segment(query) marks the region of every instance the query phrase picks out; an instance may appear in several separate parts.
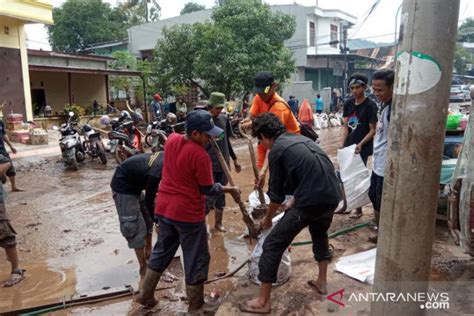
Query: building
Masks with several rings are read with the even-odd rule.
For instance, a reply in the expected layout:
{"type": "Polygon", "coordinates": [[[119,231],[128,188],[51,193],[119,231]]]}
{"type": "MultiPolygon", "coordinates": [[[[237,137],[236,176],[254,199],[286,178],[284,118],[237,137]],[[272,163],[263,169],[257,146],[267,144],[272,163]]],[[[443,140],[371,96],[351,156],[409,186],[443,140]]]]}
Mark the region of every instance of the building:
{"type": "Polygon", "coordinates": [[[94,55],[105,56],[112,57],[112,54],[117,51],[128,51],[128,40],[123,40],[119,41],[114,41],[101,43],[97,43],[81,51],[81,53],[89,54],[94,55]]]}
{"type": "MultiPolygon", "coordinates": [[[[294,16],[296,20],[296,30],[292,37],[285,42],[286,47],[292,50],[296,61],[296,69],[290,81],[293,82],[310,81],[312,89],[320,90],[324,87],[342,87],[344,83],[342,78],[345,58],[340,49],[340,44],[343,40],[344,31],[356,23],[357,18],[339,9],[328,10],[313,6],[308,7],[295,4],[288,5],[277,5],[269,6],[273,12],[280,12],[294,16]]],[[[211,21],[212,10],[208,9],[155,22],[135,26],[128,29],[129,41],[129,52],[140,58],[150,59],[157,42],[162,36],[162,28],[180,24],[191,24],[199,22],[211,21]]],[[[349,73],[353,72],[357,63],[362,61],[366,63],[378,63],[378,60],[365,56],[350,53],[346,56],[348,63],[347,69],[349,73]]]]}
{"type": "Polygon", "coordinates": [[[135,71],[117,70],[109,68],[109,63],[113,58],[102,56],[83,55],[37,50],[28,50],[29,72],[31,92],[32,113],[36,116],[41,115],[45,105],[51,106],[53,115],[58,115],[63,113],[65,104],[77,104],[85,108],[90,108],[94,100],[104,107],[109,103],[109,75],[122,76],[141,76],[140,72],[135,71]]]}
{"type": "Polygon", "coordinates": [[[24,25],[28,23],[36,23],[53,24],[52,13],[52,6],[50,1],[44,0],[0,0],[0,64],[2,69],[0,72],[0,103],[5,102],[7,111],[23,114],[28,119],[32,119],[33,115],[30,91],[30,82],[26,41],[24,25]]]}

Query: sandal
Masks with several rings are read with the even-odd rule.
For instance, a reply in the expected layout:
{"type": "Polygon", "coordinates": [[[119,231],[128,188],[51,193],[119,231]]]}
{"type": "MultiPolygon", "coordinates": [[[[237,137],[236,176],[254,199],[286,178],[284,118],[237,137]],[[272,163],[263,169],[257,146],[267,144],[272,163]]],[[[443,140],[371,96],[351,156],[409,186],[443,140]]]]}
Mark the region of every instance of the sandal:
{"type": "Polygon", "coordinates": [[[4,287],[11,287],[17,284],[23,280],[25,276],[24,275],[25,270],[21,269],[15,269],[11,274],[9,279],[5,282],[4,287]]]}
{"type": "Polygon", "coordinates": [[[362,211],[361,211],[356,210],[352,211],[349,217],[349,218],[353,219],[357,219],[361,217],[362,217],[363,214],[362,211]]]}
{"type": "Polygon", "coordinates": [[[314,288],[319,294],[326,295],[328,292],[326,287],[320,289],[314,280],[310,280],[306,282],[310,287],[314,288]]]}
{"type": "Polygon", "coordinates": [[[263,308],[265,307],[260,307],[252,306],[247,303],[250,301],[243,302],[245,303],[240,304],[239,308],[241,312],[251,313],[256,314],[270,314],[271,312],[271,306],[267,309],[263,308]]]}

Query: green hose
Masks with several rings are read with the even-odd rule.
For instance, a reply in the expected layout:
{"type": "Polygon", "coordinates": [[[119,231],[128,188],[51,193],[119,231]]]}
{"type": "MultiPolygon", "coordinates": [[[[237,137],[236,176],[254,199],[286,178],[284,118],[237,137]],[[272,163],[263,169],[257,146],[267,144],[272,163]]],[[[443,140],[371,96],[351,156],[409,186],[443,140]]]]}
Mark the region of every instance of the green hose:
{"type": "MultiPolygon", "coordinates": [[[[332,233],[328,235],[328,238],[334,238],[341,235],[369,226],[374,224],[373,223],[372,221],[368,221],[370,222],[361,223],[354,226],[337,231],[332,233]]],[[[305,245],[312,244],[312,240],[309,241],[295,242],[291,244],[292,247],[305,245]]]]}

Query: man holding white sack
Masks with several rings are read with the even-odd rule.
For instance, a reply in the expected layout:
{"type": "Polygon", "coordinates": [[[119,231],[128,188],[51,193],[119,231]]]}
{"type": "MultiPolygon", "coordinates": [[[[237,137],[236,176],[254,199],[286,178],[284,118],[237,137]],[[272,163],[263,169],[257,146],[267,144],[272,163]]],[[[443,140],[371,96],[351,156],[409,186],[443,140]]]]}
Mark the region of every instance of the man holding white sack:
{"type": "Polygon", "coordinates": [[[264,314],[271,314],[271,305],[270,298],[272,283],[276,283],[278,270],[283,253],[290,245],[293,240],[304,228],[308,227],[312,238],[314,259],[318,262],[319,272],[317,280],[311,280],[307,283],[321,294],[327,294],[327,271],[328,263],[332,256],[329,246],[327,232],[331,224],[334,212],[341,199],[340,186],[332,163],[324,151],[312,140],[300,135],[287,133],[285,127],[273,113],[264,113],[256,118],[252,123],[252,132],[264,147],[270,150],[269,155],[269,162],[270,174],[268,194],[271,202],[266,216],[262,223],[262,229],[266,230],[272,226],[272,217],[285,200],[285,195],[294,195],[294,204],[284,215],[272,230],[263,244],[263,251],[259,263],[259,274],[258,278],[262,284],[258,298],[243,303],[240,307],[241,312],[264,314]]]}

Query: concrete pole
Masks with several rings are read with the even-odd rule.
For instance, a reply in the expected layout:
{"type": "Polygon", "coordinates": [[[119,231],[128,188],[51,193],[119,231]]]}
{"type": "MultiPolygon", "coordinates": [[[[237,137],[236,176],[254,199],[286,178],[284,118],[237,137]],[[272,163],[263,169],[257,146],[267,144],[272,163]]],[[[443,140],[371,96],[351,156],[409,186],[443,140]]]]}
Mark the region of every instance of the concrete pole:
{"type": "MultiPolygon", "coordinates": [[[[427,291],[430,277],[432,249],[435,225],[443,144],[445,136],[445,125],[448,106],[459,9],[459,0],[404,0],[402,9],[399,56],[397,61],[389,139],[389,148],[385,173],[376,263],[374,293],[410,293],[427,291]]],[[[371,304],[371,316],[388,315],[423,315],[422,302],[391,302],[380,300],[371,304]]]]}

